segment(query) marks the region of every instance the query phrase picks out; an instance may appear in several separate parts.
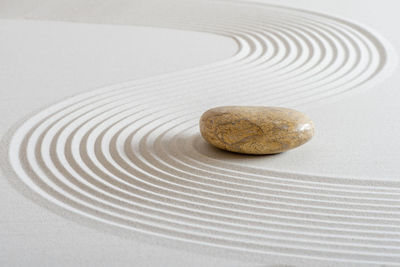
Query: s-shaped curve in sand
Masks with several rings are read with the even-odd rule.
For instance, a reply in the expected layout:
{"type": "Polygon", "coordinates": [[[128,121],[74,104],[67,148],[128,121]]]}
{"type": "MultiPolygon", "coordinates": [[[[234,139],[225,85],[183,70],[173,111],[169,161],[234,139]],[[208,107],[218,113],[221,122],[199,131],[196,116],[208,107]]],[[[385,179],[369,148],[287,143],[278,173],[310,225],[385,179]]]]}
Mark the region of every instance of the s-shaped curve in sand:
{"type": "Polygon", "coordinates": [[[399,206],[400,184],[386,181],[358,181],[276,171],[236,165],[226,157],[212,158],[206,152],[197,128],[198,117],[206,108],[225,104],[298,106],[308,105],[370,86],[388,75],[394,64],[389,46],[369,30],[341,19],[306,11],[254,3],[217,1],[213,2],[174,1],[170,2],[144,2],[131,9],[127,5],[113,6],[114,13],[106,13],[114,3],[106,1],[87,17],[78,14],[66,16],[54,9],[45,16],[38,11],[27,17],[51,19],[55,17],[81,22],[97,22],[101,16],[103,22],[153,26],[206,32],[230,37],[238,43],[239,49],[233,57],[222,61],[177,72],[116,85],[75,96],[39,112],[18,126],[11,138],[6,168],[12,171],[12,177],[43,205],[68,217],[81,219],[96,227],[147,239],[170,246],[221,250],[225,256],[230,255],[270,262],[275,257],[290,263],[301,264],[300,260],[364,263],[395,263],[400,261],[400,219],[399,206]]]}

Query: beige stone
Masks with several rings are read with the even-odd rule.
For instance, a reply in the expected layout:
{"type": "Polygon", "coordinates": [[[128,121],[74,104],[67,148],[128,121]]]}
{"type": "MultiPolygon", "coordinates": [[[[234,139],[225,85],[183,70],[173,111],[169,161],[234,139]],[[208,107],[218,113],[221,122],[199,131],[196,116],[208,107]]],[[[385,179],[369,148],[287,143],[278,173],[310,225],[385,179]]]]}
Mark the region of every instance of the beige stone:
{"type": "Polygon", "coordinates": [[[292,109],[276,107],[248,106],[224,106],[211,109],[207,111],[201,116],[200,123],[200,131],[204,139],[214,146],[224,150],[241,153],[250,154],[273,154],[283,152],[301,145],[305,143],[311,139],[314,133],[314,126],[312,121],[304,114],[298,111],[292,109]]]}

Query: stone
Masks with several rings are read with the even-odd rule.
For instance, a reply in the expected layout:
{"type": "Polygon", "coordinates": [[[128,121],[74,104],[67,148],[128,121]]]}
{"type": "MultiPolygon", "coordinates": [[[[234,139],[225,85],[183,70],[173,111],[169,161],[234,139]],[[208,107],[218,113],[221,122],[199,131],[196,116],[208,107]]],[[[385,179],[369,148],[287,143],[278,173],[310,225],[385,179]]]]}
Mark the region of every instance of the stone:
{"type": "Polygon", "coordinates": [[[298,111],[292,109],[277,107],[249,106],[224,106],[210,109],[203,114],[200,119],[200,132],[204,139],[212,145],[221,149],[233,152],[248,154],[273,154],[283,152],[297,147],[307,142],[313,137],[314,131],[314,124],[306,115],[298,111]]]}

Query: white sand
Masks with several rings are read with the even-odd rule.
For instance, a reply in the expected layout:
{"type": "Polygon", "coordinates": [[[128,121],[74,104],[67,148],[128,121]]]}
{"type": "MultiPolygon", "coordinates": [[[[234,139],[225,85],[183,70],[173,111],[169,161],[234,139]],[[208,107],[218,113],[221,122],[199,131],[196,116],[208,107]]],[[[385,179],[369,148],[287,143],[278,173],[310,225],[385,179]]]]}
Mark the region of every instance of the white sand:
{"type": "Polygon", "coordinates": [[[225,2],[134,2],[105,1],[98,5],[85,1],[67,1],[63,3],[2,3],[0,27],[0,58],[4,66],[0,71],[2,135],[11,127],[2,144],[4,177],[0,191],[2,200],[0,265],[85,265],[186,266],[291,265],[296,266],[394,264],[400,261],[398,198],[400,191],[398,161],[399,157],[398,77],[396,48],[400,39],[393,22],[399,20],[394,13],[395,1],[384,7],[369,1],[362,5],[347,6],[344,2],[325,4],[302,1],[287,3],[318,11],[322,14],[258,4],[225,2]],[[311,142],[297,149],[276,156],[249,157],[216,150],[204,142],[199,135],[197,125],[198,116],[208,107],[231,104],[288,106],[303,110],[315,121],[317,134],[311,142]],[[120,24],[124,25],[95,25],[82,23],[120,24]]]}

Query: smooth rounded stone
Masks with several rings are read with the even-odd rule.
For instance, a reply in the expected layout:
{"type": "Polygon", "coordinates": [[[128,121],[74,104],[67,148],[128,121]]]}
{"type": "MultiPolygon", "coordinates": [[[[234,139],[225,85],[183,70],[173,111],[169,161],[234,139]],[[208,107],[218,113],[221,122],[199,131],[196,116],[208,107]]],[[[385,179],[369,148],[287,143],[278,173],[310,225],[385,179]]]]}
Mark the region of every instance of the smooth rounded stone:
{"type": "Polygon", "coordinates": [[[274,107],[250,106],[225,106],[213,108],[207,111],[201,116],[200,123],[200,131],[204,139],[214,146],[224,150],[247,154],[273,154],[283,152],[301,145],[305,143],[311,139],[314,133],[314,126],[312,121],[304,114],[298,111],[286,108],[274,107]]]}

